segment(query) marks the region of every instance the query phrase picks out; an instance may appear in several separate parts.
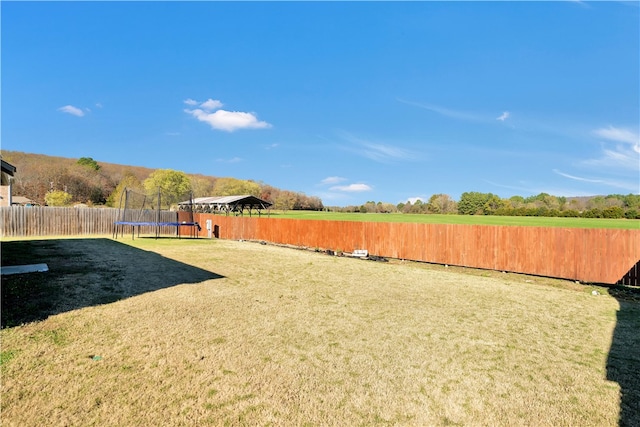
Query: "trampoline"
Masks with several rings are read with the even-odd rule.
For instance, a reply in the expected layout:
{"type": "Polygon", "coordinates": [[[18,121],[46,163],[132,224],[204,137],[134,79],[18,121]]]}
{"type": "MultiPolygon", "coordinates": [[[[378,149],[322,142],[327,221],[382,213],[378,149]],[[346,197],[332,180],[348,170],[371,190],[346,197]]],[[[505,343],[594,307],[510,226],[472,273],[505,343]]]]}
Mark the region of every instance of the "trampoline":
{"type": "MultiPolygon", "coordinates": [[[[117,218],[114,224],[113,237],[124,236],[125,228],[130,226],[132,239],[140,236],[141,232],[154,234],[156,239],[162,234],[167,235],[172,235],[175,228],[175,236],[179,238],[185,235],[181,230],[186,227],[188,230],[187,237],[198,238],[201,227],[198,222],[194,221],[192,203],[184,202],[177,204],[179,210],[162,209],[162,196],[159,188],[157,195],[151,196],[139,193],[131,189],[125,189],[121,195],[117,218]]],[[[191,194],[188,201],[192,200],[191,194]]]]}
{"type": "Polygon", "coordinates": [[[116,239],[119,233],[122,237],[124,234],[124,226],[130,226],[133,239],[136,235],[136,229],[137,231],[137,236],[140,237],[140,228],[145,227],[156,228],[156,239],[161,235],[161,227],[176,227],[176,236],[180,239],[183,235],[180,231],[180,227],[190,227],[189,232],[189,237],[193,238],[197,238],[201,229],[201,227],[198,222],[143,222],[121,221],[114,222],[115,228],[114,236],[116,239]]]}

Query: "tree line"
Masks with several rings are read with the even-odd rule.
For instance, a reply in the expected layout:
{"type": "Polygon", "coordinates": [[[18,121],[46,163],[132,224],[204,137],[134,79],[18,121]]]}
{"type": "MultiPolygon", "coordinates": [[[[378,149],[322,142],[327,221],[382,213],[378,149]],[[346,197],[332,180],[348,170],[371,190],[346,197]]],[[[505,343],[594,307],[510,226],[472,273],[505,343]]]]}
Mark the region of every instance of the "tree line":
{"type": "Polygon", "coordinates": [[[13,195],[25,197],[40,205],[57,206],[70,206],[80,204],[99,207],[119,207],[122,191],[127,188],[146,193],[154,193],[161,187],[163,194],[163,199],[175,203],[186,200],[191,196],[195,198],[200,197],[238,195],[252,195],[272,203],[275,209],[284,210],[320,210],[324,208],[320,199],[303,193],[280,189],[261,182],[233,178],[208,176],[199,174],[189,174],[169,169],[159,169],[104,163],[99,163],[91,157],[83,157],[74,159],[13,151],[2,151],[2,158],[16,167],[17,171],[13,179],[13,195]]]}
{"type": "Polygon", "coordinates": [[[412,203],[408,202],[395,205],[388,203],[370,201],[358,206],[336,207],[329,207],[328,210],[343,212],[380,213],[442,214],[479,215],[524,216],[610,218],[640,219],[640,195],[636,194],[623,195],[619,194],[613,194],[604,196],[582,197],[559,197],[544,193],[529,197],[515,196],[508,198],[501,198],[493,193],[471,192],[464,192],[458,201],[445,194],[434,194],[426,202],[419,199],[412,203]]]}

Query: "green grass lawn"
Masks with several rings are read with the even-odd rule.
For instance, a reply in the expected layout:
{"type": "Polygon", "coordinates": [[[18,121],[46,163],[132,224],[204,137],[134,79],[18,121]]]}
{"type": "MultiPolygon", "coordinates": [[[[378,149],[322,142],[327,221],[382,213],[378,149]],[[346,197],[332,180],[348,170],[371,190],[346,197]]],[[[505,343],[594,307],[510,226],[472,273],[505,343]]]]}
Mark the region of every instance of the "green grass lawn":
{"type": "Polygon", "coordinates": [[[325,212],[306,211],[272,211],[270,216],[276,218],[325,220],[371,222],[399,222],[445,224],[492,225],[529,226],[552,227],[583,228],[606,228],[629,229],[640,229],[640,220],[592,218],[531,217],[510,216],[456,215],[399,214],[355,213],[325,212]]]}

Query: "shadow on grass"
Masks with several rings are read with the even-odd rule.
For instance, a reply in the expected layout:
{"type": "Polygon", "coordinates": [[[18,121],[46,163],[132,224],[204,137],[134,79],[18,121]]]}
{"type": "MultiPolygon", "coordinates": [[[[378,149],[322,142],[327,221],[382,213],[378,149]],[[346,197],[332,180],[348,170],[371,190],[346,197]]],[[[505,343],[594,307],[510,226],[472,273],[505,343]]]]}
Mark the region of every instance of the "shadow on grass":
{"type": "Polygon", "coordinates": [[[617,299],[620,307],[617,313],[617,321],[607,362],[607,379],[617,382],[620,387],[620,407],[619,426],[624,427],[640,426],[640,289],[621,286],[616,286],[609,289],[609,293],[617,299]]]}
{"type": "Polygon", "coordinates": [[[51,315],[90,306],[110,303],[134,296],[181,284],[193,284],[224,277],[215,273],[173,260],[152,252],[142,250],[108,239],[52,239],[2,242],[1,252],[2,266],[44,263],[48,264],[49,272],[20,274],[2,276],[1,299],[1,324],[2,328],[45,319],[51,315]]]}

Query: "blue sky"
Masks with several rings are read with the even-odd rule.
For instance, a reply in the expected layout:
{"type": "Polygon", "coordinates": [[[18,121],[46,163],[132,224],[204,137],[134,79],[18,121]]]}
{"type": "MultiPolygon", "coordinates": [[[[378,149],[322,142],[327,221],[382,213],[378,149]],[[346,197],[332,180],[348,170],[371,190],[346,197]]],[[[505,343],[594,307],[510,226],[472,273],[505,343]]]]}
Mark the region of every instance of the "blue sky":
{"type": "Polygon", "coordinates": [[[457,200],[464,191],[492,192],[502,197],[534,195],[543,192],[561,196],[640,193],[640,13],[639,2],[104,2],[1,2],[1,132],[3,149],[75,158],[92,157],[98,161],[254,180],[321,198],[326,206],[358,205],[370,200],[394,203],[445,193],[457,200]]]}

